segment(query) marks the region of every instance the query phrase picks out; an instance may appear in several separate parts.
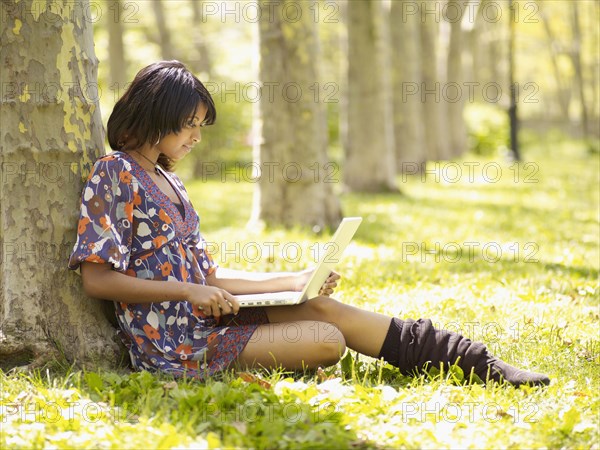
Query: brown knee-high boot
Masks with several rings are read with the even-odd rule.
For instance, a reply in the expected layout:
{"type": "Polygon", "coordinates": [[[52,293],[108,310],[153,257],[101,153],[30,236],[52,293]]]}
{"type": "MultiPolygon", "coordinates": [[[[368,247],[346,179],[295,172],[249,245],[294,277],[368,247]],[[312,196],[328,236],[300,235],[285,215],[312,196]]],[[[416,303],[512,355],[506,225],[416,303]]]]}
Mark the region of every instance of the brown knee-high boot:
{"type": "Polygon", "coordinates": [[[457,333],[434,328],[430,319],[408,320],[393,318],[379,356],[391,364],[399,368],[403,374],[409,375],[434,366],[439,369],[442,365],[446,368],[456,363],[463,371],[467,380],[472,372],[485,382],[492,380],[499,382],[505,381],[515,386],[526,384],[537,386],[549,384],[550,380],[546,375],[520,370],[489,354],[486,347],[482,343],[474,342],[457,333]]]}

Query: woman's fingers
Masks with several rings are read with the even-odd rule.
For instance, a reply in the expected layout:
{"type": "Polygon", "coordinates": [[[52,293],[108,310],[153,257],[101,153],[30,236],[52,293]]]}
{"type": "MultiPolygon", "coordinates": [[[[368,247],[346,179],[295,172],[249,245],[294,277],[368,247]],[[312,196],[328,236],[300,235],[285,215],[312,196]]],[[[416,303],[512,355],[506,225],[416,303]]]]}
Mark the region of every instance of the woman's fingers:
{"type": "Polygon", "coordinates": [[[329,276],[327,280],[329,282],[333,282],[338,280],[342,277],[339,274],[333,271],[332,271],[329,276]]]}
{"type": "Polygon", "coordinates": [[[211,304],[212,316],[218,317],[222,315],[231,314],[237,314],[239,310],[239,303],[235,297],[225,290],[222,290],[216,294],[212,300],[211,304]]]}
{"type": "Polygon", "coordinates": [[[337,286],[337,281],[342,277],[337,273],[332,271],[327,279],[321,288],[320,293],[320,295],[328,296],[332,294],[334,290],[337,286]]]}
{"type": "Polygon", "coordinates": [[[231,312],[234,314],[238,314],[240,306],[238,301],[236,297],[224,290],[225,294],[225,299],[227,302],[231,307],[231,312]]]}
{"type": "Polygon", "coordinates": [[[334,288],[337,286],[334,284],[324,284],[321,289],[320,292],[321,295],[325,295],[326,296],[330,295],[334,292],[334,288]]]}
{"type": "Polygon", "coordinates": [[[220,310],[222,314],[237,314],[239,310],[239,304],[236,298],[227,291],[222,291],[223,296],[218,300],[220,310]]]}
{"type": "Polygon", "coordinates": [[[210,316],[219,317],[226,314],[237,314],[239,310],[239,303],[235,297],[225,290],[219,290],[211,294],[203,303],[200,307],[206,315],[210,316]]]}

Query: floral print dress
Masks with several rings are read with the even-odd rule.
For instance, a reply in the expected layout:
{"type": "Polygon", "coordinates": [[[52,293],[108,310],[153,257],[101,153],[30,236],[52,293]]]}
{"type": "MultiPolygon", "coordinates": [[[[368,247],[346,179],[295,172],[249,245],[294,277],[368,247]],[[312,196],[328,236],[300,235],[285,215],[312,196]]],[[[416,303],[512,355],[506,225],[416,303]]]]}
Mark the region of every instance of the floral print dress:
{"type": "MultiPolygon", "coordinates": [[[[199,231],[199,219],[180,180],[175,174],[159,169],[173,187],[182,204],[182,212],[158,186],[143,168],[126,152],[114,152],[98,159],[83,188],[77,238],[68,265],[70,269],[78,269],[81,262],[110,263],[113,269],[128,276],[152,280],[174,280],[202,284],[217,266],[206,250],[206,243],[199,231]]],[[[134,369],[167,372],[176,376],[187,375],[202,379],[228,367],[239,355],[259,324],[268,323],[266,312],[261,308],[243,308],[237,316],[225,315],[218,320],[209,316],[187,301],[165,301],[142,304],[115,302],[116,315],[121,331],[119,335],[128,349],[134,369]]]]}

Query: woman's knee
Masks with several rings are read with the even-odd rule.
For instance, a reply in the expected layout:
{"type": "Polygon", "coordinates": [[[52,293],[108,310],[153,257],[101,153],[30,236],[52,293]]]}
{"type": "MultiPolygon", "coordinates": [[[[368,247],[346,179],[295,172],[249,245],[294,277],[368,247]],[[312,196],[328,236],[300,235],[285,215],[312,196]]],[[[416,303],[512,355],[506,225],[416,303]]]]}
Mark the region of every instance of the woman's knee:
{"type": "Polygon", "coordinates": [[[334,324],[338,323],[340,319],[344,305],[344,304],[330,297],[324,296],[320,296],[305,302],[306,308],[310,308],[316,319],[322,321],[334,324]]]}
{"type": "Polygon", "coordinates": [[[344,354],[346,349],[346,341],[341,331],[333,324],[325,322],[316,322],[315,327],[319,334],[316,342],[319,348],[318,353],[320,357],[320,364],[328,366],[336,364],[344,354]]]}

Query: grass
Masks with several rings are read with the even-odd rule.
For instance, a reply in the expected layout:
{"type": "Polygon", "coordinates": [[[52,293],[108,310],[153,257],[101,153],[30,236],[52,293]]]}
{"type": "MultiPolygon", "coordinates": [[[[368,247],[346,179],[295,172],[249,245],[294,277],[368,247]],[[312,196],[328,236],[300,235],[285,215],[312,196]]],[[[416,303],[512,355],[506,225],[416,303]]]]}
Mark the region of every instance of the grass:
{"type": "MultiPolygon", "coordinates": [[[[338,268],[344,278],[336,297],[357,306],[401,317],[430,317],[437,324],[486,343],[500,357],[519,366],[547,373],[554,381],[545,389],[474,385],[462,386],[460,371],[407,379],[390,366],[350,351],[338,365],[317,372],[293,373],[256,371],[250,374],[226,372],[205,383],[146,373],[85,372],[70,368],[24,372],[0,373],[1,448],[186,448],[209,447],[303,448],[599,448],[600,404],[599,271],[599,157],[591,156],[575,143],[558,143],[549,148],[528,147],[524,157],[531,165],[514,166],[506,162],[469,156],[457,162],[464,175],[454,182],[456,165],[430,165],[445,175],[437,181],[431,172],[425,182],[418,176],[398,180],[404,195],[343,195],[344,214],[364,216],[364,222],[338,268]],[[497,181],[492,170],[497,163],[502,175],[497,181]],[[487,183],[480,169],[489,167],[487,183]],[[476,162],[473,173],[469,178],[468,166],[476,162]]],[[[232,268],[260,270],[299,270],[313,256],[314,243],[326,240],[301,230],[248,230],[244,226],[249,218],[253,184],[213,180],[188,182],[188,190],[201,217],[204,234],[212,244],[218,264],[232,268]],[[286,242],[295,242],[303,257],[282,251],[286,242]]]]}

